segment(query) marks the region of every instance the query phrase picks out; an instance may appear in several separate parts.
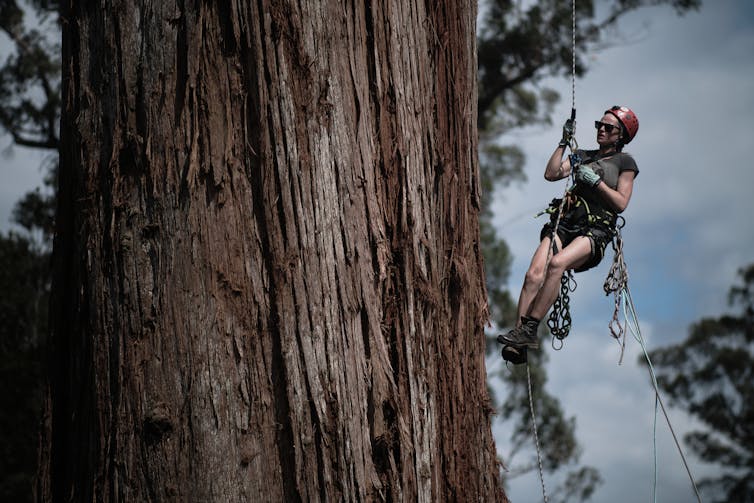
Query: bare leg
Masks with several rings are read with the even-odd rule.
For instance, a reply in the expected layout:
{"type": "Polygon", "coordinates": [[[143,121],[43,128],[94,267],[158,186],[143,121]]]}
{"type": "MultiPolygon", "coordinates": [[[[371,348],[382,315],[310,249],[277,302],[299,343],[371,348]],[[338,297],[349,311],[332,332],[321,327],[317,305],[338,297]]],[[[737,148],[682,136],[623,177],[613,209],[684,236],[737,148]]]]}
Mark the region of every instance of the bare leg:
{"type": "Polygon", "coordinates": [[[587,261],[591,253],[591,240],[587,237],[582,236],[575,239],[558,253],[552,256],[548,266],[547,261],[550,239],[543,240],[535,253],[530,267],[527,273],[519,303],[519,319],[515,328],[505,334],[500,334],[497,339],[504,346],[503,353],[505,358],[510,360],[512,356],[511,351],[518,359],[522,348],[537,348],[539,344],[536,333],[540,321],[545,315],[557,297],[561,278],[566,270],[580,266],[587,261]],[[540,271],[547,268],[543,275],[540,271]],[[544,275],[544,282],[540,281],[544,275]],[[506,350],[509,356],[505,356],[506,350]]]}
{"type": "MultiPolygon", "coordinates": [[[[519,325],[522,317],[530,314],[532,303],[537,296],[544,283],[545,277],[545,268],[547,264],[548,257],[555,257],[551,253],[551,238],[545,237],[540,243],[532,258],[530,265],[526,273],[524,283],[519,297],[517,313],[517,325],[519,325]]],[[[561,239],[555,235],[555,240],[558,250],[563,250],[561,239]]]]}
{"type": "Polygon", "coordinates": [[[591,243],[590,238],[584,236],[580,236],[563,249],[557,254],[552,257],[548,269],[545,274],[544,282],[530,305],[528,315],[536,319],[541,320],[553,304],[558,295],[561,278],[565,271],[579,266],[586,262],[590,256],[591,252],[591,243]]]}
{"type": "MultiPolygon", "coordinates": [[[[525,277],[519,297],[517,310],[516,327],[520,324],[521,317],[529,314],[529,311],[533,300],[534,300],[543,284],[548,255],[551,247],[551,238],[545,237],[540,243],[533,256],[525,277]]],[[[556,237],[556,243],[560,249],[560,239],[556,237]]]]}

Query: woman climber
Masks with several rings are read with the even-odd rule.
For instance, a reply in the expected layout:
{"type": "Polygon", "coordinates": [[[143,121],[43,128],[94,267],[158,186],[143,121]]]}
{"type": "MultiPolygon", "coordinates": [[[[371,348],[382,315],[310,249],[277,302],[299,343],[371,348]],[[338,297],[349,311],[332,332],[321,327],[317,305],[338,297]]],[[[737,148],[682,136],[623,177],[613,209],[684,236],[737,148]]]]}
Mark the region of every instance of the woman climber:
{"type": "Polygon", "coordinates": [[[563,137],[547,163],[544,176],[547,181],[556,181],[569,176],[574,169],[576,185],[567,194],[561,210],[561,199],[554,199],[547,211],[552,218],[543,228],[540,234],[540,243],[534,254],[524,280],[518,303],[518,325],[506,334],[500,334],[497,339],[504,347],[504,352],[511,347],[515,349],[538,348],[537,330],[540,322],[557,298],[562,275],[568,270],[583,271],[597,266],[603,257],[605,248],[615,234],[617,214],[625,210],[631,197],[634,180],[639,171],[633,158],[621,149],[636,136],[639,125],[636,115],[627,107],[615,106],[606,111],[601,119],[596,122],[598,150],[578,150],[564,159],[565,148],[570,145],[574,130],[574,119],[567,120],[563,128],[563,137]]]}

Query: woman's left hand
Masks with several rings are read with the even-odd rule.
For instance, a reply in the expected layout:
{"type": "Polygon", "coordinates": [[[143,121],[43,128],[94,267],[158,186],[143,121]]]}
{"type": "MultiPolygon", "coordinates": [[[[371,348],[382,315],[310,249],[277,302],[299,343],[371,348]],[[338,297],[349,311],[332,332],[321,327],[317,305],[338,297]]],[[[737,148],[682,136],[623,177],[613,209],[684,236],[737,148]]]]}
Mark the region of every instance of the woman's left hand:
{"type": "Polygon", "coordinates": [[[582,165],[578,169],[575,176],[577,182],[586,185],[590,187],[595,187],[601,182],[601,178],[591,167],[582,165]]]}

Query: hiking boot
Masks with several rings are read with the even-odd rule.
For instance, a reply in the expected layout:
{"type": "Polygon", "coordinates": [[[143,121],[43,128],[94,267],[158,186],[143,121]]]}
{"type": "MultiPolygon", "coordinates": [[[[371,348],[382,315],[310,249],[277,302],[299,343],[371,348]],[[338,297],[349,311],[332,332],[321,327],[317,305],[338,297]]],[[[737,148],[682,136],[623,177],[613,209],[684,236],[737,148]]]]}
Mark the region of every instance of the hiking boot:
{"type": "Polygon", "coordinates": [[[516,347],[509,345],[505,345],[501,351],[501,355],[506,361],[516,365],[520,364],[527,363],[527,348],[525,347],[516,348],[516,347]]]}
{"type": "Polygon", "coordinates": [[[521,325],[517,327],[505,334],[498,335],[497,340],[500,344],[512,346],[516,348],[530,348],[535,349],[539,347],[537,332],[539,320],[526,316],[521,317],[521,325]]]}

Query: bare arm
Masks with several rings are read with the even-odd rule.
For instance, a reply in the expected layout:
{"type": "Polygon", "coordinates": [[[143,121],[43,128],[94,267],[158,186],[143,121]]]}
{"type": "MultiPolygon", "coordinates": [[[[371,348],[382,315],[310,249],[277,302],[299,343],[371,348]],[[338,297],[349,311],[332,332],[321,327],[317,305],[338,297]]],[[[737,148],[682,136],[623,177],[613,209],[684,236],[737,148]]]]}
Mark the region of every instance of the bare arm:
{"type": "Polygon", "coordinates": [[[628,170],[622,172],[619,177],[617,186],[617,190],[611,189],[604,181],[600,181],[598,185],[594,189],[613,209],[619,213],[623,212],[627,207],[632,194],[633,184],[636,172],[628,170]]]}
{"type": "Polygon", "coordinates": [[[558,146],[551,156],[546,166],[544,176],[547,181],[556,181],[569,176],[571,169],[570,161],[569,157],[563,158],[565,151],[565,146],[558,146]]]}

